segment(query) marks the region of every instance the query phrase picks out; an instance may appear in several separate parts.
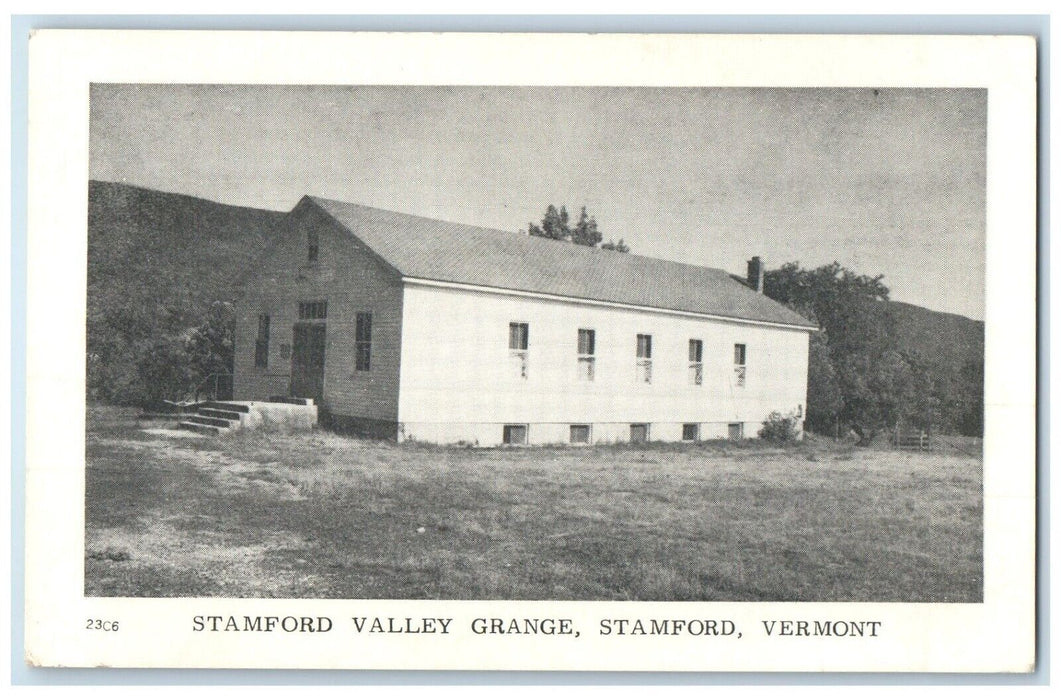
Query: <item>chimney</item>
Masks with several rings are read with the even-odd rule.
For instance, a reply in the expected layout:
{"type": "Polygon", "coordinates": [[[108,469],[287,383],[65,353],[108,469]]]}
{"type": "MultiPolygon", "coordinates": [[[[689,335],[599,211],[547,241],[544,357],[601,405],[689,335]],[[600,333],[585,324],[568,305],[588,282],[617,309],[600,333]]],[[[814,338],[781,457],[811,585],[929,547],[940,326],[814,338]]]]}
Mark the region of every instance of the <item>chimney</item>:
{"type": "Polygon", "coordinates": [[[764,269],[760,256],[754,256],[748,261],[747,268],[747,284],[755,291],[762,294],[764,290],[764,269]]]}

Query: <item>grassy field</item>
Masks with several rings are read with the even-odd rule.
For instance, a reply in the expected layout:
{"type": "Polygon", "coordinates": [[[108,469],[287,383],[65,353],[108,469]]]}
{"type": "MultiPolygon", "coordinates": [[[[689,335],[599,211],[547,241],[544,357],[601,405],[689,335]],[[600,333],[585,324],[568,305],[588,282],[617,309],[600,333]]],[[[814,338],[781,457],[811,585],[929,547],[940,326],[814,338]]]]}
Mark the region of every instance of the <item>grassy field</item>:
{"type": "Polygon", "coordinates": [[[86,595],[98,596],[194,596],[336,598],[850,601],[980,601],[982,597],[982,463],[977,443],[957,443],[932,453],[902,453],[881,449],[855,449],[817,440],[784,450],[751,443],[483,450],[367,442],[322,432],[294,437],[249,432],[213,439],[138,428],[127,410],[91,409],[87,439],[86,595]]]}

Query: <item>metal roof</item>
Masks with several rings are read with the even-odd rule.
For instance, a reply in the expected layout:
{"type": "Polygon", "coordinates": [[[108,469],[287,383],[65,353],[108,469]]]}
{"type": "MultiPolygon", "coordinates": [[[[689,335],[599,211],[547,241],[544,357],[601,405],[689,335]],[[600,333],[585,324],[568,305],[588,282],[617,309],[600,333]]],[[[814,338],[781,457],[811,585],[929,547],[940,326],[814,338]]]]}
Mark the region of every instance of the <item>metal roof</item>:
{"type": "Polygon", "coordinates": [[[306,197],[404,277],[655,308],[743,320],[817,328],[809,320],[731,277],[727,271],[579,245],[538,237],[449,222],[316,197],[306,197]]]}

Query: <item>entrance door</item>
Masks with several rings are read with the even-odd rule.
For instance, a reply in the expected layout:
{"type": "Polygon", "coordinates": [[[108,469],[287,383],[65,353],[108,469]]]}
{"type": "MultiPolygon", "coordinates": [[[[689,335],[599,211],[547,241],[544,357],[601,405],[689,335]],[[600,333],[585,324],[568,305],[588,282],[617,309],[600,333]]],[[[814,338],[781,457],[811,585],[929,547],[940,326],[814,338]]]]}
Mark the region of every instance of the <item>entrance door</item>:
{"type": "Polygon", "coordinates": [[[321,404],[323,396],[325,353],[325,323],[295,323],[294,328],[290,392],[293,397],[313,398],[317,406],[321,404]]]}

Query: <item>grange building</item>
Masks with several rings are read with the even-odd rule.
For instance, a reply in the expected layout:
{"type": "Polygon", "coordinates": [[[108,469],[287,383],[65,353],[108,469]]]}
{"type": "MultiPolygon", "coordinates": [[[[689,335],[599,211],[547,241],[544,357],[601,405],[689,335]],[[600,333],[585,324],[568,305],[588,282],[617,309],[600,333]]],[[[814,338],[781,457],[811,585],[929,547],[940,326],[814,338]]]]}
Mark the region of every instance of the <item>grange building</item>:
{"type": "Polygon", "coordinates": [[[235,335],[234,398],[259,401],[277,396],[312,397],[320,407],[322,423],[374,437],[481,445],[689,440],[752,437],[772,410],[803,416],[807,392],[808,338],[815,325],[762,294],[763,264],[753,257],[746,282],[719,270],[442,221],[306,196],[289,214],[287,228],[245,279],[235,335]]]}

